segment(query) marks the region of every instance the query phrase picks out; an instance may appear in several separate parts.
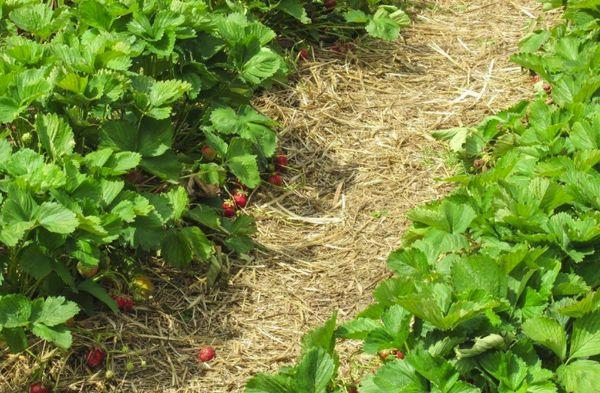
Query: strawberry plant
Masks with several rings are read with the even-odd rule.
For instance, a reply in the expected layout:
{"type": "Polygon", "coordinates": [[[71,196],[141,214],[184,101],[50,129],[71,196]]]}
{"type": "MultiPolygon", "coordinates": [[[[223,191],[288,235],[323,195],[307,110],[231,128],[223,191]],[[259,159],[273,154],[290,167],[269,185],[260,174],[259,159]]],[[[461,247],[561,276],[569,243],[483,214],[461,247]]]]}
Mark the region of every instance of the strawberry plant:
{"type": "Polygon", "coordinates": [[[464,160],[464,171],[450,179],[457,186],[450,196],[413,210],[409,215],[414,225],[405,233],[403,247],[389,256],[388,263],[395,276],[380,283],[373,294],[375,302],[348,322],[336,326],[336,316],[304,338],[299,363],[274,375],[259,374],[247,383],[247,393],[285,392],[344,392],[336,377],[340,361],[334,349],[336,339],[359,340],[376,365],[373,372],[365,372],[357,391],[368,393],[399,392],[565,392],[592,393],[600,391],[600,308],[598,254],[600,247],[600,154],[600,108],[598,98],[600,67],[597,63],[600,5],[597,1],[545,2],[550,5],[566,4],[565,22],[550,30],[533,32],[521,42],[521,52],[512,59],[539,75],[551,88],[540,89],[537,99],[522,102],[483,121],[478,127],[453,129],[436,133],[464,160]]]}
{"type": "Polygon", "coordinates": [[[400,8],[407,2],[403,1],[359,0],[313,0],[309,1],[289,0],[278,1],[262,0],[258,1],[247,2],[250,9],[255,10],[260,17],[261,21],[275,30],[284,33],[286,37],[291,37],[298,40],[307,39],[315,41],[334,41],[340,38],[349,38],[356,34],[353,28],[349,30],[347,26],[363,29],[372,37],[388,40],[392,40],[398,38],[401,28],[409,24],[410,20],[407,14],[400,8]]]}
{"type": "MultiPolygon", "coordinates": [[[[152,292],[148,280],[137,280],[138,263],[156,255],[177,268],[186,268],[193,262],[210,264],[209,276],[213,282],[219,264],[216,242],[227,252],[247,253],[252,249],[253,219],[235,212],[247,203],[245,193],[237,193],[231,206],[223,201],[225,185],[235,183],[243,190],[259,187],[261,176],[268,177],[272,157],[277,150],[276,123],[251,106],[252,94],[286,75],[288,60],[271,46],[278,33],[285,36],[286,17],[302,11],[303,5],[293,1],[272,3],[194,0],[129,1],[115,0],[91,0],[50,2],[18,0],[0,3],[0,205],[0,337],[14,352],[27,348],[27,332],[66,348],[71,344],[71,336],[65,325],[81,309],[91,314],[100,302],[114,311],[132,309],[132,301],[119,295],[131,276],[133,295],[142,300],[152,292]]],[[[367,15],[375,3],[355,6],[367,15]]],[[[339,12],[350,10],[338,2],[339,12]]]]}

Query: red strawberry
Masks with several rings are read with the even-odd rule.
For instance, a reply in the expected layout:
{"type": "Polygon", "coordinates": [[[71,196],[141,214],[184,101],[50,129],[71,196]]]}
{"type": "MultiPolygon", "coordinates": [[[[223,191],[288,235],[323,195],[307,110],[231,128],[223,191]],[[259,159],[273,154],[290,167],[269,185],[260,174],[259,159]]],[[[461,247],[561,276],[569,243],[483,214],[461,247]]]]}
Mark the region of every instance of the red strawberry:
{"type": "Polygon", "coordinates": [[[224,216],[230,218],[234,216],[235,216],[236,208],[234,201],[229,200],[222,202],[222,207],[224,216]]]}
{"type": "Polygon", "coordinates": [[[134,306],[134,302],[132,298],[128,297],[124,297],[123,302],[123,311],[126,312],[130,312],[132,311],[134,306]]]}
{"type": "Polygon", "coordinates": [[[399,350],[395,350],[393,353],[397,359],[403,360],[405,357],[404,353],[399,350]]]}
{"type": "Polygon", "coordinates": [[[308,49],[304,48],[301,48],[298,55],[303,60],[308,60],[309,58],[309,53],[308,49]]]}
{"type": "Polygon", "coordinates": [[[280,153],[276,155],[274,159],[276,168],[279,171],[283,171],[288,165],[288,159],[286,155],[282,153],[280,153]]]}
{"type": "Polygon", "coordinates": [[[474,168],[479,169],[485,166],[486,162],[485,160],[480,158],[481,159],[475,159],[473,162],[473,164],[474,168]]]}
{"type": "Polygon", "coordinates": [[[36,383],[35,383],[30,386],[28,392],[31,393],[49,393],[50,391],[49,389],[40,382],[36,383]]]}
{"type": "Polygon", "coordinates": [[[211,360],[215,357],[216,353],[213,347],[208,346],[208,347],[201,348],[198,354],[198,360],[201,362],[207,362],[211,360]]]}
{"type": "Polygon", "coordinates": [[[133,310],[134,304],[133,300],[130,297],[126,296],[113,296],[113,298],[117,304],[118,308],[123,312],[130,312],[133,310]]]}
{"type": "Polygon", "coordinates": [[[347,392],[350,393],[358,393],[358,389],[356,387],[352,386],[353,387],[349,387],[347,392]]]}
{"type": "Polygon", "coordinates": [[[106,354],[102,349],[98,348],[92,348],[87,354],[86,359],[86,363],[90,368],[94,368],[100,365],[104,360],[106,356],[106,354]]]}
{"type": "Polygon", "coordinates": [[[532,78],[532,83],[536,84],[537,83],[541,80],[541,77],[538,75],[534,75],[532,78]]]}
{"type": "Polygon", "coordinates": [[[543,85],[543,89],[549,94],[552,90],[552,85],[551,85],[548,83],[544,83],[543,85]]]}
{"type": "Polygon", "coordinates": [[[329,10],[331,10],[335,8],[336,6],[336,0],[325,0],[324,3],[325,8],[329,10]]]}
{"type": "Polygon", "coordinates": [[[216,151],[211,147],[207,145],[206,145],[201,148],[201,150],[202,154],[205,161],[209,162],[213,161],[216,157],[216,151]]]}
{"type": "Polygon", "coordinates": [[[247,204],[247,194],[243,191],[241,191],[237,190],[233,195],[233,199],[235,203],[235,205],[241,208],[244,208],[247,204]]]}
{"type": "Polygon", "coordinates": [[[268,182],[273,185],[277,186],[281,186],[283,183],[283,181],[281,176],[279,173],[275,172],[269,177],[268,182]]]}

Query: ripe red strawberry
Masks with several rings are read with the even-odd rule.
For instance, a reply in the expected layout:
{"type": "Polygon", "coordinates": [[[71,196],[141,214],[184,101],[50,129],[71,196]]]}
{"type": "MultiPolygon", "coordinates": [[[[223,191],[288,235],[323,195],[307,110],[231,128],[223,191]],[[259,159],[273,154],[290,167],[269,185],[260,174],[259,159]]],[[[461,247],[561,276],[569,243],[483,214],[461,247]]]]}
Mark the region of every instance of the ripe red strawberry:
{"type": "Polygon", "coordinates": [[[100,365],[104,360],[106,356],[106,352],[99,348],[93,348],[87,353],[86,358],[86,363],[90,368],[94,368],[100,365]]]}
{"type": "Polygon", "coordinates": [[[198,360],[201,362],[207,362],[211,360],[215,357],[216,353],[213,347],[208,346],[208,347],[201,348],[198,354],[198,360]]]}
{"type": "Polygon", "coordinates": [[[247,196],[246,192],[238,190],[237,189],[233,195],[233,199],[235,203],[235,205],[241,208],[242,208],[246,207],[247,203],[247,196]]]}
{"type": "Polygon", "coordinates": [[[544,83],[543,85],[543,89],[549,94],[552,90],[552,85],[551,85],[548,83],[544,83]]]}
{"type": "Polygon", "coordinates": [[[133,300],[130,297],[126,296],[113,296],[113,298],[117,304],[118,308],[123,312],[130,312],[133,310],[134,304],[133,300]]]}
{"type": "Polygon", "coordinates": [[[216,157],[216,151],[211,147],[207,145],[206,145],[201,148],[201,152],[205,161],[209,162],[213,161],[216,157]]]}
{"type": "Polygon", "coordinates": [[[303,60],[308,60],[309,58],[309,53],[308,49],[305,48],[301,48],[298,55],[299,55],[299,58],[303,60]]]}
{"type": "Polygon", "coordinates": [[[358,393],[358,389],[355,387],[353,386],[348,388],[348,393],[358,393]]]}
{"type": "Polygon", "coordinates": [[[123,302],[123,311],[126,312],[130,312],[132,311],[134,306],[134,302],[132,298],[128,297],[124,297],[123,302]]]}
{"type": "Polygon", "coordinates": [[[325,0],[324,3],[325,8],[329,10],[331,10],[335,8],[336,6],[336,0],[325,0]]]}
{"type": "Polygon", "coordinates": [[[281,186],[283,183],[283,181],[281,176],[279,173],[275,172],[269,177],[268,182],[273,185],[277,186],[281,186]]]}
{"type": "Polygon", "coordinates": [[[532,78],[532,83],[534,84],[538,83],[541,79],[542,78],[538,75],[534,75],[532,78]]]}
{"type": "Polygon", "coordinates": [[[50,391],[49,389],[40,382],[30,385],[28,392],[31,393],[49,393],[50,391]]]}
{"type": "Polygon", "coordinates": [[[404,353],[403,352],[399,350],[395,350],[393,353],[397,359],[403,360],[405,357],[404,353]]]}
{"type": "Polygon", "coordinates": [[[236,211],[236,207],[234,202],[230,200],[229,200],[222,202],[222,207],[224,216],[230,218],[235,216],[236,211]]]}
{"type": "Polygon", "coordinates": [[[479,158],[474,160],[473,163],[474,168],[479,169],[485,166],[486,162],[484,159],[479,158]]]}
{"type": "Polygon", "coordinates": [[[274,159],[276,168],[278,171],[282,171],[286,169],[288,165],[288,159],[286,155],[282,153],[280,153],[276,155],[274,159]]]}

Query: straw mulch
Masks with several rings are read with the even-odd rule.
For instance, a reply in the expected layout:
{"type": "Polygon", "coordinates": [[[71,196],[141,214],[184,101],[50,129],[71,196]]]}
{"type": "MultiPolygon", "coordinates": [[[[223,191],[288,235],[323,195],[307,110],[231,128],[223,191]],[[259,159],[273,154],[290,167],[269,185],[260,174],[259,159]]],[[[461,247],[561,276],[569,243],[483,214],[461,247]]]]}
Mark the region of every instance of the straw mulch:
{"type": "Polygon", "coordinates": [[[385,257],[400,244],[408,209],[446,194],[450,187],[437,180],[453,173],[445,147],[429,137],[432,130],[478,123],[483,117],[533,94],[530,78],[508,60],[519,39],[536,25],[541,12],[535,0],[429,1],[400,41],[392,44],[357,42],[345,56],[326,50],[315,50],[315,59],[303,64],[298,80],[289,87],[261,97],[256,103],[263,111],[282,122],[282,145],[290,157],[291,168],[286,175],[286,185],[282,190],[266,189],[252,196],[250,212],[259,221],[257,241],[265,247],[248,261],[234,261],[226,287],[208,289],[202,275],[184,275],[160,269],[151,274],[158,287],[154,300],[138,308],[131,316],[100,315],[82,323],[83,334],[76,336],[77,347],[68,357],[51,348],[42,350],[36,368],[33,356],[19,356],[3,359],[0,378],[0,393],[19,391],[36,372],[51,375],[63,392],[241,392],[245,381],[256,372],[272,371],[296,359],[302,334],[338,310],[340,320],[349,319],[370,301],[370,293],[379,281],[390,274],[385,269],[385,257]],[[82,366],[82,351],[93,339],[104,344],[113,353],[107,362],[115,377],[107,381],[105,369],[93,373],[82,366]],[[207,366],[199,366],[195,360],[198,346],[213,344],[219,356],[207,366]],[[131,371],[125,370],[127,361],[134,363],[131,371]]]}

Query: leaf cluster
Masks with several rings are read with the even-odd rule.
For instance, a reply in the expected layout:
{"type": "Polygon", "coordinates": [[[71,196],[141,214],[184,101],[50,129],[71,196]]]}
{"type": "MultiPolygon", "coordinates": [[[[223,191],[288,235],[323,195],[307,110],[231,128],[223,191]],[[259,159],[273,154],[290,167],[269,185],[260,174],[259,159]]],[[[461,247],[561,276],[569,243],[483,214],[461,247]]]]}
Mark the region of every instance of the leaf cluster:
{"type": "MultiPolygon", "coordinates": [[[[600,391],[600,276],[598,267],[600,244],[600,108],[598,97],[600,74],[598,28],[600,1],[568,1],[564,23],[548,31],[534,32],[523,41],[520,54],[513,59],[541,76],[552,87],[550,95],[540,88],[539,96],[486,119],[477,127],[450,130],[438,133],[465,162],[465,172],[450,179],[457,187],[450,196],[413,210],[409,215],[414,225],[406,232],[403,247],[389,256],[388,264],[395,276],[380,283],[374,293],[375,302],[350,321],[332,329],[320,328],[308,336],[321,335],[320,341],[338,339],[361,340],[363,352],[384,358],[375,372],[363,377],[358,391],[364,393],[436,392],[440,393],[511,392],[566,392],[591,393],[600,391]],[[386,355],[400,351],[404,358],[386,355]]],[[[326,352],[332,361],[315,360],[308,355],[320,345],[306,347],[298,365],[275,376],[259,375],[248,382],[247,392],[343,392],[345,388],[337,384],[330,364],[337,366],[335,352],[326,352]],[[300,371],[309,360],[316,371],[305,377],[300,371]],[[298,388],[310,384],[309,391],[298,388]]]]}

